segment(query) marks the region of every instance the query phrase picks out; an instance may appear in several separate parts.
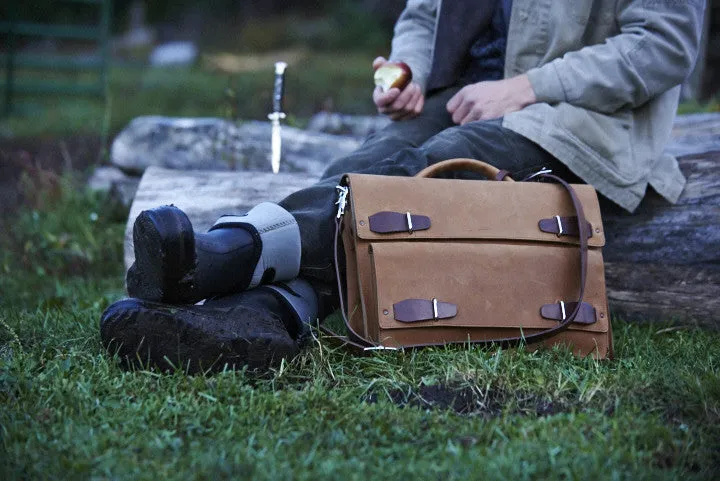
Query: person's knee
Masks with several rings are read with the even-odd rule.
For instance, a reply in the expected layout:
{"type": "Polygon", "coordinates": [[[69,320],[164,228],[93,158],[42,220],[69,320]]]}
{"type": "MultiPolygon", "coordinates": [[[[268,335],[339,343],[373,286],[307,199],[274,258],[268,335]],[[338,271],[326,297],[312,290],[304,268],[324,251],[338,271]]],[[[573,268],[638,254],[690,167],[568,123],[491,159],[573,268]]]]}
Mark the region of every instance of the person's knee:
{"type": "Polygon", "coordinates": [[[360,148],[374,147],[379,145],[386,146],[391,145],[398,150],[409,147],[416,147],[419,145],[408,135],[403,135],[399,132],[393,131],[379,130],[368,135],[360,148]]]}
{"type": "Polygon", "coordinates": [[[459,127],[452,127],[437,134],[423,144],[421,148],[424,152],[428,159],[429,164],[431,164],[445,160],[461,157],[470,157],[470,148],[466,148],[464,138],[459,127]]]}
{"type": "Polygon", "coordinates": [[[506,133],[512,133],[502,128],[501,122],[491,121],[479,121],[463,125],[453,126],[437,134],[424,143],[422,147],[426,153],[431,163],[454,158],[481,158],[498,150],[502,150],[502,146],[507,143],[506,133]]]}
{"type": "Polygon", "coordinates": [[[391,156],[404,149],[416,147],[415,143],[408,139],[386,132],[380,131],[369,135],[365,142],[354,152],[346,156],[336,160],[327,167],[321,178],[324,179],[345,173],[362,171],[372,167],[378,162],[391,156]]]}

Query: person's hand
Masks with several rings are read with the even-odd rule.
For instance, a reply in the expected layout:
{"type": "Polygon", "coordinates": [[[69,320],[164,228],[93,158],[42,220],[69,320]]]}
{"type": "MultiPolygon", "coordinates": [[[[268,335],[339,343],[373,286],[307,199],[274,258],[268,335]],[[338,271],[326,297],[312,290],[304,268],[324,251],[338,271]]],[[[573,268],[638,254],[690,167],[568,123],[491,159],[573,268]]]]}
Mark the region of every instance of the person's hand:
{"type": "Polygon", "coordinates": [[[446,106],[447,110],[451,115],[454,123],[463,125],[469,122],[480,120],[488,120],[502,117],[507,114],[521,109],[537,101],[531,84],[527,76],[523,75],[497,81],[484,81],[465,86],[449,100],[446,106]]]}
{"type": "MultiPolygon", "coordinates": [[[[395,87],[383,92],[380,87],[376,87],[373,93],[373,100],[380,114],[384,114],[396,121],[414,118],[422,112],[424,105],[424,96],[418,84],[412,81],[406,88],[401,91],[395,87]]],[[[373,62],[373,69],[376,69],[388,61],[382,57],[377,57],[373,62]]]]}

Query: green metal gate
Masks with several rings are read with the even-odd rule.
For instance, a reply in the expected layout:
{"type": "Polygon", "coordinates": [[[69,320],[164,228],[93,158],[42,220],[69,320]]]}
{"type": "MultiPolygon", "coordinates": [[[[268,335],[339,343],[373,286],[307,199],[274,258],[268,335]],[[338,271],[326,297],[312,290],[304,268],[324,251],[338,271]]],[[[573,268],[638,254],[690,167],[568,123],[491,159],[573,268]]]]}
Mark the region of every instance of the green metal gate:
{"type": "Polygon", "coordinates": [[[9,19],[0,22],[0,34],[5,36],[7,40],[5,51],[0,57],[0,68],[4,67],[5,78],[0,87],[4,92],[4,114],[8,115],[15,110],[17,94],[45,94],[96,95],[104,98],[107,94],[107,76],[110,54],[109,46],[112,0],[58,0],[58,2],[92,5],[98,9],[98,22],[93,25],[65,25],[22,22],[17,17],[11,3],[9,19]],[[77,57],[64,55],[33,54],[18,53],[18,37],[31,37],[82,40],[97,43],[97,53],[89,57],[77,57]],[[93,83],[62,82],[44,79],[25,78],[20,72],[39,71],[65,72],[82,71],[96,72],[97,78],[93,83]]]}

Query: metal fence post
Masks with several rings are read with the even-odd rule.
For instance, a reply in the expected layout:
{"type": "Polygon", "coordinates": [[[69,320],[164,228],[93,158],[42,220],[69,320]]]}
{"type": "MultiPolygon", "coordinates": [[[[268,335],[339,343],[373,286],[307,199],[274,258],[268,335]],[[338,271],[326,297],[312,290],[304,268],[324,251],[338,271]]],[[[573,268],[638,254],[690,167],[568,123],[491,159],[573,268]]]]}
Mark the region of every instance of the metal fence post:
{"type": "Polygon", "coordinates": [[[0,69],[5,68],[6,72],[0,82],[0,88],[4,88],[4,107],[0,112],[0,116],[8,116],[19,111],[18,94],[27,94],[74,95],[87,94],[98,95],[107,101],[109,88],[110,42],[113,0],[61,0],[64,2],[90,5],[100,10],[94,25],[40,23],[29,21],[21,21],[15,2],[10,2],[7,18],[0,18],[0,34],[7,36],[7,50],[0,54],[0,69]],[[98,53],[89,59],[78,58],[68,55],[45,55],[28,53],[18,49],[22,43],[18,37],[48,37],[92,41],[96,46],[98,53]],[[24,75],[26,70],[60,71],[64,72],[86,70],[97,72],[96,80],[92,83],[74,82],[56,82],[53,77],[45,78],[24,75]]]}
{"type": "Polygon", "coordinates": [[[110,52],[109,47],[110,28],[112,8],[112,0],[103,0],[102,5],[100,28],[100,47],[101,57],[100,80],[104,100],[107,100],[108,92],[108,68],[110,52]]]}
{"type": "Polygon", "coordinates": [[[12,3],[9,8],[10,14],[9,16],[10,26],[8,33],[8,52],[6,60],[6,74],[5,97],[4,116],[10,116],[12,109],[13,86],[14,80],[15,48],[14,43],[14,33],[16,20],[15,9],[12,3]]]}

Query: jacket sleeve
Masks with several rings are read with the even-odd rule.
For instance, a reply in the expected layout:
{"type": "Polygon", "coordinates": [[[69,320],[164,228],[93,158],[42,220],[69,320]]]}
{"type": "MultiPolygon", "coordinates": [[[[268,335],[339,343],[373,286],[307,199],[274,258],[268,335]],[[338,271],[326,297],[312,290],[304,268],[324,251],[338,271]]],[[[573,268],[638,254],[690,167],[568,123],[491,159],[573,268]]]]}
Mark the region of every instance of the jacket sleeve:
{"type": "Polygon", "coordinates": [[[683,82],[691,72],[698,52],[703,20],[704,0],[619,0],[616,7],[616,19],[620,27],[620,33],[607,39],[604,43],[585,47],[579,50],[570,52],[538,68],[531,69],[527,73],[538,101],[550,103],[563,102],[605,113],[612,113],[622,108],[640,106],[655,96],[683,82]]]}
{"type": "Polygon", "coordinates": [[[424,93],[431,68],[433,46],[439,0],[408,0],[407,4],[396,23],[392,43],[391,61],[403,61],[409,65],[413,74],[413,81],[419,84],[424,93]]]}

